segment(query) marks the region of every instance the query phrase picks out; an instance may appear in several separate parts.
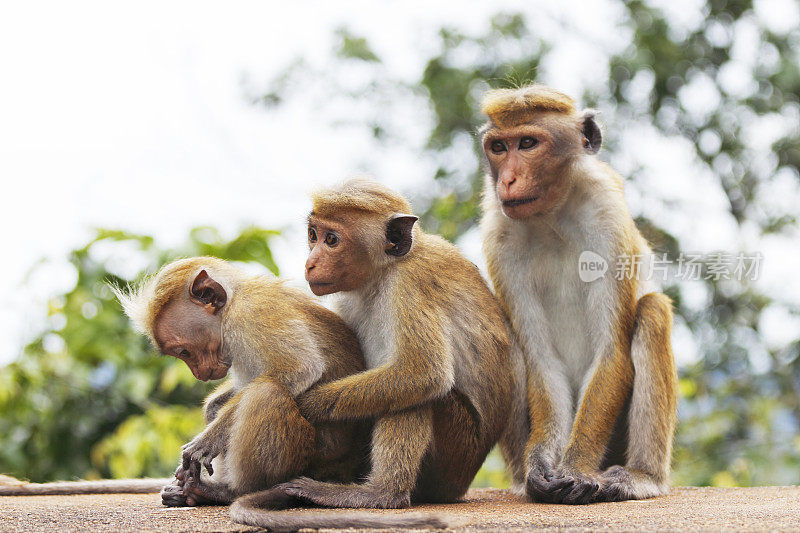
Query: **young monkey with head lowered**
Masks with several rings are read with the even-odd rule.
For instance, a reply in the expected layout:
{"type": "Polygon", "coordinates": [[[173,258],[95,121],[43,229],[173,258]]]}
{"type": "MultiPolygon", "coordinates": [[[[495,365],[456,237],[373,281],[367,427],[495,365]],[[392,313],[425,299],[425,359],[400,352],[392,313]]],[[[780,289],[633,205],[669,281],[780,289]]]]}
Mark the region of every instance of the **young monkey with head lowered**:
{"type": "Polygon", "coordinates": [[[677,399],[675,365],[670,342],[672,318],[671,302],[666,296],[650,291],[642,281],[652,254],[629,214],[623,195],[623,180],[607,165],[595,158],[602,138],[592,112],[578,113],[570,97],[537,84],[519,89],[490,91],[484,98],[482,109],[489,119],[481,133],[488,169],[484,196],[482,228],[489,273],[502,304],[510,317],[527,369],[516,404],[527,407],[529,418],[517,416],[503,444],[518,488],[522,485],[533,500],[575,504],[651,497],[667,492],[677,399]],[[621,273],[610,270],[598,279],[580,278],[579,262],[586,251],[614,266],[627,265],[621,273]]]}
{"type": "Polygon", "coordinates": [[[313,195],[313,209],[308,220],[309,257],[306,266],[306,278],[316,295],[337,293],[336,307],[343,319],[355,330],[364,351],[367,371],[313,387],[299,399],[301,412],[314,422],[375,419],[371,450],[371,470],[363,484],[338,485],[302,478],[276,487],[299,499],[325,506],[400,508],[415,502],[452,502],[462,497],[493,445],[498,441],[506,425],[512,390],[508,332],[502,311],[476,267],[464,258],[452,244],[420,230],[405,198],[376,182],[357,180],[313,195]]]}
{"type": "Polygon", "coordinates": [[[192,505],[200,503],[229,503],[239,496],[264,489],[302,473],[327,479],[350,480],[358,476],[366,450],[358,435],[368,431],[353,424],[318,424],[316,428],[300,415],[295,398],[316,383],[340,378],[363,369],[363,358],[355,335],[336,315],[297,290],[285,286],[280,280],[266,276],[249,276],[221,259],[202,257],[176,261],[163,267],[155,276],[130,293],[117,292],[125,310],[138,328],[149,336],[161,352],[183,360],[200,381],[224,378],[230,371],[231,379],[219,387],[205,402],[206,429],[184,447],[175,482],[163,488],[162,497],[165,505],[192,505]],[[203,465],[212,477],[200,479],[203,465]]]}

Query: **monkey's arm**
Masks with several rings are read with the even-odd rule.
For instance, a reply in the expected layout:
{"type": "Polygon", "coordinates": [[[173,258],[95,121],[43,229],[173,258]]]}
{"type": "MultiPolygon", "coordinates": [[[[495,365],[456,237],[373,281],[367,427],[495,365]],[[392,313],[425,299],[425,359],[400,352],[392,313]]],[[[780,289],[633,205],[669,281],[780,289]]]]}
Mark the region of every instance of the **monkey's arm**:
{"type": "Polygon", "coordinates": [[[442,321],[426,322],[418,321],[414,326],[397,328],[397,338],[393,344],[398,351],[390,362],[382,366],[349,376],[339,380],[313,387],[298,397],[298,403],[304,416],[313,421],[337,420],[375,417],[413,407],[443,396],[453,388],[454,374],[452,356],[446,348],[441,327],[436,327],[442,321]]]}
{"type": "Polygon", "coordinates": [[[567,444],[572,421],[573,406],[572,391],[562,362],[558,356],[546,327],[547,322],[540,302],[531,299],[528,303],[533,318],[525,328],[521,328],[520,341],[524,348],[527,376],[526,390],[529,421],[531,430],[525,450],[526,492],[537,501],[552,502],[554,495],[569,482],[558,478],[555,469],[567,444]]]}
{"type": "MultiPolygon", "coordinates": [[[[179,465],[174,474],[175,480],[164,488],[162,492],[162,499],[167,506],[181,506],[186,504],[186,489],[189,485],[190,478],[199,480],[200,472],[199,458],[193,467],[191,461],[187,464],[187,448],[194,443],[193,452],[198,453],[208,451],[211,456],[207,459],[207,465],[221,452],[216,451],[220,445],[224,446],[226,439],[225,434],[209,435],[205,441],[198,441],[205,433],[204,431],[184,446],[179,465]]],[[[228,379],[220,385],[206,398],[204,406],[204,418],[208,428],[218,417],[219,412],[231,399],[235,393],[232,380],[228,379]]]]}
{"type": "MultiPolygon", "coordinates": [[[[237,410],[243,398],[252,391],[257,391],[262,385],[267,384],[282,391],[291,398],[290,394],[283,382],[267,373],[260,376],[238,392],[232,390],[223,392],[219,396],[228,396],[228,400],[220,406],[213,421],[207,425],[206,429],[198,435],[182,448],[182,463],[178,470],[183,472],[178,478],[185,479],[193,478],[199,479],[201,463],[212,476],[213,474],[212,460],[226,450],[234,424],[237,410]]],[[[220,388],[225,387],[224,383],[220,388]]]]}
{"type": "MultiPolygon", "coordinates": [[[[230,397],[228,401],[218,409],[216,418],[199,434],[182,448],[182,463],[178,470],[183,472],[183,479],[188,480],[192,478],[199,481],[201,460],[209,475],[213,474],[212,460],[226,449],[234,417],[235,410],[241,399],[243,390],[230,397]]],[[[180,477],[176,471],[176,476],[180,477]]]]}
{"type": "Polygon", "coordinates": [[[222,406],[232,398],[235,393],[232,380],[228,379],[216,388],[206,399],[204,405],[204,416],[206,424],[210,424],[216,417],[222,406]]]}

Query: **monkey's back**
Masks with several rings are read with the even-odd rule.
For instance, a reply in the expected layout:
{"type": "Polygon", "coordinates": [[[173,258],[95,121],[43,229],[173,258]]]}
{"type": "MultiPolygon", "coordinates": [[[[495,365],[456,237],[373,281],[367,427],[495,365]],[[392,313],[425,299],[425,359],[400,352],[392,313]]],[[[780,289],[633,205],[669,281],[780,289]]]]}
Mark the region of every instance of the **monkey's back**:
{"type": "Polygon", "coordinates": [[[348,325],[335,313],[325,307],[313,297],[300,290],[286,285],[284,281],[266,276],[258,276],[247,281],[247,301],[237,304],[243,307],[248,307],[251,320],[260,322],[267,333],[273,330],[280,329],[291,323],[303,323],[309,326],[309,334],[319,347],[319,353],[325,361],[325,368],[318,382],[328,382],[364,370],[364,359],[358,339],[348,325]]]}
{"type": "Polygon", "coordinates": [[[351,328],[334,312],[328,309],[308,296],[301,293],[298,305],[314,324],[319,326],[314,333],[316,339],[326,359],[326,368],[318,383],[324,383],[338,379],[365,369],[364,357],[357,337],[351,328]]]}
{"type": "MultiPolygon", "coordinates": [[[[358,339],[349,326],[335,313],[302,291],[288,286],[273,278],[262,277],[251,280],[250,284],[258,288],[247,293],[258,301],[252,304],[262,321],[270,324],[300,321],[310,326],[310,334],[318,347],[318,353],[324,358],[324,368],[320,377],[310,388],[363,371],[366,367],[358,339]]],[[[364,475],[369,470],[369,445],[372,422],[365,420],[316,423],[316,451],[303,474],[314,479],[341,482],[352,482],[364,475]]]]}
{"type": "Polygon", "coordinates": [[[435,235],[422,234],[416,247],[409,256],[410,268],[404,270],[409,282],[398,284],[403,292],[400,297],[429,308],[442,310],[453,349],[455,389],[464,395],[479,413],[484,425],[483,434],[487,442],[496,442],[504,428],[506,416],[511,405],[512,379],[509,332],[506,318],[498,302],[477,267],[462,255],[455,245],[435,235]]]}

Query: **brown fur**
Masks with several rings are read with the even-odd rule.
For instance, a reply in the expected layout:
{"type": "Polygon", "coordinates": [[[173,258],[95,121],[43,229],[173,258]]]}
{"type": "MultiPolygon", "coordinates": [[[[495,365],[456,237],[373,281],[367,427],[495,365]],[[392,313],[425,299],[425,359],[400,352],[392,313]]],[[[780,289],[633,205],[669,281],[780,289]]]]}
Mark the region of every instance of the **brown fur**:
{"type": "MultiPolygon", "coordinates": [[[[165,504],[229,503],[238,496],[267,488],[300,474],[342,481],[352,480],[361,474],[364,465],[366,428],[360,423],[311,424],[300,414],[295,398],[317,381],[324,382],[340,378],[363,369],[363,359],[357,339],[340,318],[302,293],[269,276],[248,276],[224,261],[209,256],[172,262],[140,287],[120,296],[126,311],[159,346],[171,346],[176,340],[191,343],[201,352],[203,336],[216,334],[201,330],[175,331],[183,322],[164,328],[160,321],[171,319],[162,311],[173,305],[183,305],[182,318],[197,305],[210,315],[209,329],[219,328],[222,333],[215,358],[230,365],[232,378],[217,389],[206,401],[205,414],[208,427],[184,448],[182,465],[176,474],[177,480],[163,489],[165,504]],[[202,276],[202,288],[214,287],[224,292],[224,304],[217,310],[209,303],[195,301],[193,293],[186,296],[202,276]],[[201,477],[201,465],[209,469],[210,478],[201,477]]],[[[192,366],[192,356],[184,360],[192,366]]]]}
{"type": "Polygon", "coordinates": [[[405,217],[396,227],[398,209],[407,214],[407,203],[402,197],[377,184],[360,181],[317,194],[310,223],[317,233],[307,268],[307,279],[330,279],[329,292],[341,291],[336,271],[340,258],[353,254],[353,248],[362,248],[359,257],[372,257],[360,286],[338,294],[337,306],[345,321],[355,329],[364,349],[368,370],[334,382],[313,387],[300,401],[300,410],[312,420],[375,419],[371,450],[372,469],[363,483],[346,485],[323,483],[302,478],[280,486],[288,495],[323,506],[358,507],[404,507],[413,502],[453,502],[462,497],[489,451],[502,435],[511,403],[511,374],[508,331],[502,311],[474,265],[468,262],[451,243],[423,232],[405,217]],[[323,235],[335,230],[349,248],[323,245],[323,235]],[[358,214],[349,207],[366,204],[382,211],[358,214]],[[400,233],[396,241],[410,246],[393,256],[398,247],[389,238],[395,229],[400,233]],[[383,200],[374,202],[375,190],[383,200]],[[318,278],[316,268],[327,273],[318,278]]]}
{"type": "Polygon", "coordinates": [[[528,420],[513,425],[517,434],[508,434],[503,449],[515,475],[515,487],[520,490],[524,481],[528,496],[540,501],[576,503],[650,497],[666,492],[677,399],[675,368],[669,337],[672,316],[668,298],[653,292],[643,296],[638,265],[632,265],[616,280],[614,257],[649,256],[650,250],[636,228],[624,202],[621,178],[607,165],[594,159],[601,140],[593,112],[577,113],[570,98],[538,85],[516,90],[492,91],[485,97],[483,109],[489,118],[482,138],[488,164],[482,225],[488,268],[498,296],[510,318],[527,370],[527,394],[516,394],[517,402],[527,400],[528,420]],[[578,254],[586,249],[600,254],[610,265],[605,277],[585,284],[577,279],[578,254]],[[525,480],[520,474],[518,453],[524,455],[525,480]],[[529,423],[527,444],[518,434],[529,423]]]}
{"type": "Polygon", "coordinates": [[[322,189],[311,194],[313,215],[328,219],[336,219],[339,215],[348,213],[353,211],[381,215],[388,213],[411,213],[411,207],[407,200],[395,193],[390,189],[376,182],[365,179],[355,179],[345,183],[339,190],[322,189]]]}
{"type": "Polygon", "coordinates": [[[533,84],[520,89],[499,89],[490,91],[484,96],[481,106],[481,111],[489,118],[491,125],[501,128],[505,128],[524,122],[535,114],[550,111],[565,114],[571,114],[575,112],[574,101],[571,97],[548,87],[538,84],[533,84]]]}

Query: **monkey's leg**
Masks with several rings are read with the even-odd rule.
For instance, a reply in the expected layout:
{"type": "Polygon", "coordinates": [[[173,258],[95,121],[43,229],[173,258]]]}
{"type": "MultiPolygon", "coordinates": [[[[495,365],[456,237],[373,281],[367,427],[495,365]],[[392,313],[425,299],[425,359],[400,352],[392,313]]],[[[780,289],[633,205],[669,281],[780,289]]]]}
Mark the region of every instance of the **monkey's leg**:
{"type": "Polygon", "coordinates": [[[677,398],[677,374],[670,341],[672,318],[671,303],[666,296],[651,292],[638,301],[635,326],[631,348],[631,356],[635,372],[628,422],[627,459],[625,467],[614,465],[600,475],[602,487],[597,496],[597,501],[615,501],[653,497],[667,492],[673,436],[676,420],[677,398]]]}
{"type": "Polygon", "coordinates": [[[374,423],[370,420],[328,423],[318,423],[314,425],[316,432],[316,448],[313,458],[305,472],[306,476],[316,480],[328,481],[340,483],[351,483],[364,478],[369,473],[369,459],[370,439],[374,423]]]}
{"type": "Polygon", "coordinates": [[[631,393],[634,371],[630,354],[621,348],[622,343],[617,342],[608,353],[601,355],[584,394],[573,424],[569,442],[565,450],[558,478],[572,481],[558,492],[557,502],[569,504],[583,504],[594,501],[600,489],[600,481],[593,476],[600,467],[616,422],[631,393]]]}
{"type": "Polygon", "coordinates": [[[315,428],[301,415],[295,400],[283,386],[267,379],[258,378],[247,386],[235,414],[228,454],[232,487],[236,493],[243,494],[270,487],[299,475],[304,471],[315,451],[315,428]]]}
{"type": "Polygon", "coordinates": [[[494,439],[488,435],[492,432],[491,421],[487,420],[481,426],[477,413],[467,397],[455,391],[444,398],[433,402],[433,441],[423,461],[412,498],[412,502],[448,503],[457,501],[465,494],[496,439],[497,431],[494,432],[494,439]]]}
{"type": "Polygon", "coordinates": [[[279,486],[286,493],[321,506],[359,508],[400,508],[409,506],[422,461],[432,441],[432,407],[426,406],[383,416],[376,422],[373,432],[371,455],[372,469],[366,483],[345,485],[321,482],[302,477],[279,486]]]}
{"type": "Polygon", "coordinates": [[[525,451],[531,428],[527,400],[527,374],[523,357],[517,342],[512,345],[512,375],[514,388],[512,392],[511,410],[508,414],[508,423],[499,443],[499,447],[512,479],[512,492],[519,495],[525,495],[525,451]]]}

